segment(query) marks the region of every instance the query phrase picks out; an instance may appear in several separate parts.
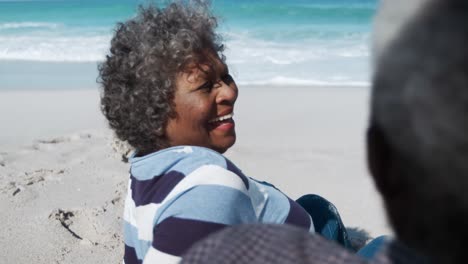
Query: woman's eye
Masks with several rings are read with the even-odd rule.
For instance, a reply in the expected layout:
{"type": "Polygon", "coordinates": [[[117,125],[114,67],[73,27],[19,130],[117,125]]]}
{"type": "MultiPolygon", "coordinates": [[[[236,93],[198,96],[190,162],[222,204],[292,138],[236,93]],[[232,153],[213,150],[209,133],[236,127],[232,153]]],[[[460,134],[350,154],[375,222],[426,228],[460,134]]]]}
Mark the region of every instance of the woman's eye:
{"type": "Polygon", "coordinates": [[[214,85],[215,84],[211,81],[208,81],[206,82],[200,86],[197,90],[203,90],[207,92],[209,92],[213,89],[214,85]]]}
{"type": "Polygon", "coordinates": [[[227,75],[224,75],[222,79],[225,84],[230,85],[233,81],[234,83],[234,81],[233,77],[229,74],[225,74],[227,75]]]}

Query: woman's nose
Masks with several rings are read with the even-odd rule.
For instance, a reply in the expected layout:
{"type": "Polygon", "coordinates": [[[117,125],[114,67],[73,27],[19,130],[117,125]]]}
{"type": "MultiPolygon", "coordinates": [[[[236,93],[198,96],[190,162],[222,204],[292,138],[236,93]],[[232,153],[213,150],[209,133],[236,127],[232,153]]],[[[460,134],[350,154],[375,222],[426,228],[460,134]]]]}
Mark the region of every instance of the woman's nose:
{"type": "Polygon", "coordinates": [[[224,103],[228,103],[232,104],[236,101],[238,94],[238,90],[236,84],[233,82],[228,85],[228,84],[223,81],[220,82],[221,87],[219,87],[219,91],[216,98],[216,103],[220,104],[224,103]]]}

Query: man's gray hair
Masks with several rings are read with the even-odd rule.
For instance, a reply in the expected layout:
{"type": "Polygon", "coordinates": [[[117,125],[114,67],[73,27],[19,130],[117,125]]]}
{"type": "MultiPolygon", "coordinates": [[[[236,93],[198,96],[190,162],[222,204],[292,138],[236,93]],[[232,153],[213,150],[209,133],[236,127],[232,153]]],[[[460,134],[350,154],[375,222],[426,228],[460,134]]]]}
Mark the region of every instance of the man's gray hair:
{"type": "MultiPolygon", "coordinates": [[[[398,164],[393,164],[395,181],[400,181],[402,192],[411,193],[410,199],[384,197],[391,220],[396,231],[404,240],[426,250],[449,252],[452,257],[463,250],[452,242],[448,244],[452,249],[444,248],[447,240],[457,241],[463,237],[464,243],[460,242],[460,246],[466,243],[468,212],[468,134],[468,1],[460,0],[418,0],[422,6],[413,7],[413,16],[400,23],[400,28],[392,28],[390,33],[379,34],[385,39],[376,41],[374,46],[375,56],[375,68],[371,107],[371,126],[377,126],[383,134],[389,146],[398,156],[398,164]]],[[[385,30],[385,22],[377,20],[378,30],[385,30]]],[[[395,8],[390,13],[398,14],[395,8]]],[[[403,1],[408,5],[412,1],[403,1]]]]}
{"type": "Polygon", "coordinates": [[[379,57],[386,48],[398,35],[405,25],[411,21],[431,0],[381,0],[379,8],[373,25],[374,29],[372,47],[372,51],[374,62],[379,57]]]}
{"type": "MultiPolygon", "coordinates": [[[[393,39],[386,50],[382,51],[380,60],[376,63],[372,101],[372,109],[373,117],[380,125],[384,127],[392,141],[401,151],[412,156],[424,158],[424,164],[431,167],[451,164],[456,161],[463,155],[468,155],[468,11],[456,7],[460,5],[468,5],[467,1],[449,0],[434,0],[401,31],[399,37],[393,39]]],[[[468,174],[468,159],[463,159],[462,166],[468,174]]]]}

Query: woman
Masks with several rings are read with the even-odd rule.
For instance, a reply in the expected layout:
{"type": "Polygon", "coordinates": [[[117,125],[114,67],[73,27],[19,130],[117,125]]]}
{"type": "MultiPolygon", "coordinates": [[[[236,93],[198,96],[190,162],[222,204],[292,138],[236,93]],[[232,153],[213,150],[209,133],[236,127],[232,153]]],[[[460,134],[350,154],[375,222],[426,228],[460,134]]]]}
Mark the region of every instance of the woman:
{"type": "Polygon", "coordinates": [[[192,1],[189,5],[178,1],[162,9],[153,7],[141,8],[138,16],[124,23],[119,24],[112,42],[110,53],[100,67],[100,75],[103,88],[101,103],[102,110],[119,139],[129,142],[136,150],[131,162],[129,189],[125,206],[125,263],[148,263],[152,262],[165,263],[177,262],[182,254],[193,244],[209,234],[227,226],[245,223],[288,223],[313,231],[315,227],[309,214],[298,204],[269,184],[256,181],[247,177],[232,163],[221,154],[235,143],[236,137],[233,116],[238,90],[224,61],[223,47],[214,31],[217,23],[205,3],[192,1]]]}

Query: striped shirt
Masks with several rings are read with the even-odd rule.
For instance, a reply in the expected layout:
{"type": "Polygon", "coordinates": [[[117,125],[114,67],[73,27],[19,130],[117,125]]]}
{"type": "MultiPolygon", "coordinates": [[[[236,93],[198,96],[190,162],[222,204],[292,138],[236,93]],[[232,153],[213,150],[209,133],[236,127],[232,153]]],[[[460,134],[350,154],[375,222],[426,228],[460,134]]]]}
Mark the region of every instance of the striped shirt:
{"type": "Polygon", "coordinates": [[[124,233],[125,247],[124,264],[141,263],[177,263],[182,255],[189,247],[209,234],[231,225],[250,223],[288,223],[314,231],[312,220],[305,210],[270,184],[246,177],[233,163],[220,154],[207,148],[188,146],[179,146],[166,149],[141,157],[131,158],[130,178],[124,213],[124,233]]]}

